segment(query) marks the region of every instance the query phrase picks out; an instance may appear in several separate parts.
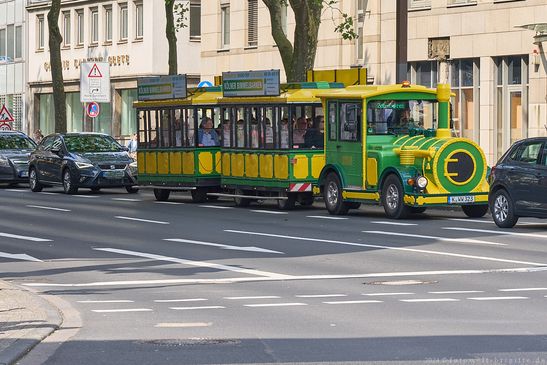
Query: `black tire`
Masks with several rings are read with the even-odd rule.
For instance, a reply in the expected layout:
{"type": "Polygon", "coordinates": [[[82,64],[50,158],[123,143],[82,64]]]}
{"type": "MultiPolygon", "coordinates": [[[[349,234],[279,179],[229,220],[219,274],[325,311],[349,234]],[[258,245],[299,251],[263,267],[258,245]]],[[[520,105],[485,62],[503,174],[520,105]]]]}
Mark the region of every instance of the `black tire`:
{"type": "Polygon", "coordinates": [[[195,188],[197,189],[191,190],[191,195],[193,203],[202,203],[206,201],[207,201],[207,190],[203,188],[195,188]]]}
{"type": "Polygon", "coordinates": [[[153,189],[154,195],[157,201],[166,201],[169,199],[170,193],[171,191],[167,189],[153,189]]]}
{"type": "Polygon", "coordinates": [[[488,209],[488,205],[463,205],[462,208],[463,211],[468,217],[473,218],[478,218],[482,217],[487,213],[488,209]]]}
{"type": "Polygon", "coordinates": [[[76,182],[75,181],[69,168],[65,168],[63,171],[62,175],[62,179],[63,187],[65,194],[69,194],[72,195],[77,193],[78,191],[78,187],[76,182]]]}
{"type": "Polygon", "coordinates": [[[126,191],[130,194],[134,194],[138,192],[139,190],[139,188],[132,186],[126,186],[126,191]]]}
{"type": "Polygon", "coordinates": [[[292,193],[289,193],[285,191],[283,191],[279,193],[279,197],[287,198],[285,199],[278,199],[277,201],[277,205],[280,210],[292,210],[295,206],[296,198],[296,194],[292,193]]]}
{"type": "Polygon", "coordinates": [[[38,192],[42,191],[43,187],[43,185],[39,182],[38,175],[36,169],[32,167],[29,172],[29,186],[32,192],[38,192]]]}
{"type": "Polygon", "coordinates": [[[518,221],[519,217],[515,215],[514,208],[514,204],[511,198],[506,190],[500,189],[495,192],[492,197],[490,203],[490,208],[492,215],[492,217],[497,226],[501,228],[510,228],[514,226],[518,221]]]}
{"type": "Polygon", "coordinates": [[[298,199],[297,199],[299,204],[306,207],[312,206],[315,200],[313,193],[301,193],[298,195],[298,199]]]}
{"type": "Polygon", "coordinates": [[[99,187],[91,187],[90,190],[95,193],[100,191],[102,189],[99,187]]]}
{"type": "Polygon", "coordinates": [[[413,214],[419,214],[423,213],[428,209],[425,207],[410,207],[410,212],[413,214]]]}
{"type": "MultiPolygon", "coordinates": [[[[234,197],[234,201],[236,206],[239,207],[246,207],[250,205],[251,201],[251,199],[250,198],[238,197],[234,197]]],[[[245,191],[244,193],[241,189],[236,189],[234,192],[235,195],[245,195],[245,191]]]]}
{"type": "Polygon", "coordinates": [[[404,219],[410,212],[410,208],[404,204],[404,192],[401,180],[395,175],[389,175],[384,182],[382,189],[381,199],[384,210],[387,217],[393,219],[404,219]]]}
{"type": "Polygon", "coordinates": [[[331,215],[344,215],[348,213],[349,209],[348,204],[343,201],[342,188],[340,180],[336,173],[331,173],[327,176],[323,193],[324,193],[324,199],[326,208],[331,215]]]}

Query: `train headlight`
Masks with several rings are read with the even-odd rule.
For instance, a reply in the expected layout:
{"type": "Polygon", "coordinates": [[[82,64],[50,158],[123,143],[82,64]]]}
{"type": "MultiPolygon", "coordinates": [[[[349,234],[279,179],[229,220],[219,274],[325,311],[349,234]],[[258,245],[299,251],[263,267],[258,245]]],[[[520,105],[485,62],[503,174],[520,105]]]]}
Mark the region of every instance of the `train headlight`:
{"type": "Polygon", "coordinates": [[[416,182],[416,186],[421,189],[425,189],[428,184],[428,179],[424,176],[420,176],[415,180],[416,182]]]}

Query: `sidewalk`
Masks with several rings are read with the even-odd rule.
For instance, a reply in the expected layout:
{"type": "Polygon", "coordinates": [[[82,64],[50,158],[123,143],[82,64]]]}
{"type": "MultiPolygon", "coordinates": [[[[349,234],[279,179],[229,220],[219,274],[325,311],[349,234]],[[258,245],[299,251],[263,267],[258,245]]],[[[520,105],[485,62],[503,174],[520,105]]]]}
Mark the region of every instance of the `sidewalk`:
{"type": "Polygon", "coordinates": [[[36,345],[60,326],[62,322],[62,318],[59,312],[52,304],[29,291],[20,288],[4,281],[0,280],[0,365],[13,364],[32,349],[36,345]]]}

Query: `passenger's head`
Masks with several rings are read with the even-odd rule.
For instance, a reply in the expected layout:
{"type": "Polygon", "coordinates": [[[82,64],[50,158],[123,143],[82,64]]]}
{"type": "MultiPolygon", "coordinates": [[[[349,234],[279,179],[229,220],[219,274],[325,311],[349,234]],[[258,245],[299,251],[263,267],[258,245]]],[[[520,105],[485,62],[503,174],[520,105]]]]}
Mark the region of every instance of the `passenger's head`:
{"type": "Polygon", "coordinates": [[[296,128],[302,130],[307,129],[307,122],[305,117],[301,117],[297,119],[296,128]]]}
{"type": "Polygon", "coordinates": [[[324,128],[324,118],[325,117],[317,115],[319,116],[315,116],[315,117],[313,120],[313,128],[317,129],[322,131],[324,128]]]}
{"type": "Polygon", "coordinates": [[[207,117],[205,117],[204,119],[203,117],[201,124],[200,123],[200,128],[205,129],[212,129],[213,127],[213,123],[211,118],[207,117]]]}

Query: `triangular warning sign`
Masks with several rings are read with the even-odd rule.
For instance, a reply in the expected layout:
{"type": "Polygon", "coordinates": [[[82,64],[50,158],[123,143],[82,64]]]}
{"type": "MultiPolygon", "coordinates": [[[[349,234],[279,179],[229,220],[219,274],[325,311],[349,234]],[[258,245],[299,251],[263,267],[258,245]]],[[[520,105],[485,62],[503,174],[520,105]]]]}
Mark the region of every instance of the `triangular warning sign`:
{"type": "Polygon", "coordinates": [[[12,115],[8,110],[5,105],[2,105],[2,107],[0,110],[0,122],[13,122],[14,120],[13,116],[12,115]]]}
{"type": "Polygon", "coordinates": [[[102,78],[102,75],[97,65],[98,64],[93,64],[93,66],[90,71],[88,75],[89,78],[102,78]]]}

